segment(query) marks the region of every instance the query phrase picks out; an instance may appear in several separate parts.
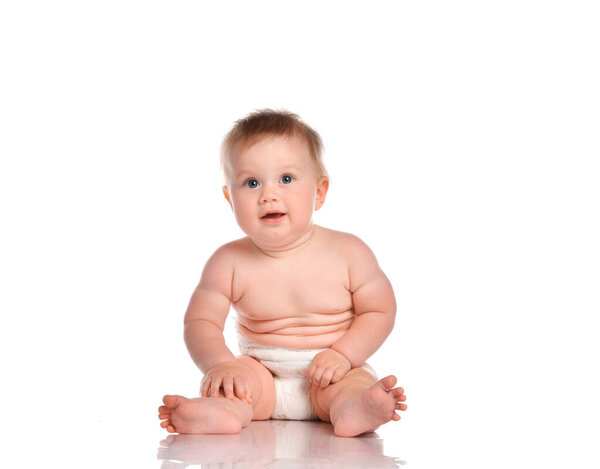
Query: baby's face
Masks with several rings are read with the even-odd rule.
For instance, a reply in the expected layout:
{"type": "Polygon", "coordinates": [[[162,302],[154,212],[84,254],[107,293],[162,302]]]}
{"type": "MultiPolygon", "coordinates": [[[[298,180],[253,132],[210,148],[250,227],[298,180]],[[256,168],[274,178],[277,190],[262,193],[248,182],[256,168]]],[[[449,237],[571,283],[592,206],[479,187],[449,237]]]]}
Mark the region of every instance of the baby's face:
{"type": "Polygon", "coordinates": [[[307,145],[303,139],[297,137],[267,136],[248,147],[234,149],[231,158],[229,186],[224,187],[224,193],[234,212],[237,222],[243,231],[260,246],[270,250],[285,249],[306,234],[311,228],[313,211],[319,209],[323,204],[328,187],[327,177],[319,177],[307,145]]]}

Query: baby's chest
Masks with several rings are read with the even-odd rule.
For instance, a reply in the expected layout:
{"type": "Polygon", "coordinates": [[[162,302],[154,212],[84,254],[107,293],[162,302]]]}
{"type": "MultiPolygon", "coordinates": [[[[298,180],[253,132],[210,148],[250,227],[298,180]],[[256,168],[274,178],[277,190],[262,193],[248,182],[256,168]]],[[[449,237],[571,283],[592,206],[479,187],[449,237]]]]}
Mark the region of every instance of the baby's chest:
{"type": "Polygon", "coordinates": [[[284,315],[294,316],[309,313],[333,313],[346,311],[352,307],[352,299],[349,290],[349,283],[347,267],[341,263],[334,263],[315,262],[309,263],[280,265],[269,268],[257,268],[252,272],[245,272],[236,282],[240,298],[236,305],[236,309],[248,316],[257,319],[267,319],[280,317],[284,315]]]}

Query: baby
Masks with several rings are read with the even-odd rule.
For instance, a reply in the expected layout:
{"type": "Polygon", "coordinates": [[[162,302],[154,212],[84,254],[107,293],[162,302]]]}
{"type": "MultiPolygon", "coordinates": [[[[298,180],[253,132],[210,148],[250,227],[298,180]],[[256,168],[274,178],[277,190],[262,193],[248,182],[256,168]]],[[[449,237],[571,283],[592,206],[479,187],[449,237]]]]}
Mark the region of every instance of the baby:
{"type": "Polygon", "coordinates": [[[236,123],[223,142],[221,157],[227,184],[222,191],[246,237],[221,246],[208,260],[185,314],[185,341],[191,357],[204,374],[200,397],[191,399],[175,395],[165,395],[158,412],[162,427],[173,433],[237,433],[252,420],[279,419],[319,419],[332,423],[336,435],[349,437],[373,430],[388,421],[401,419],[396,411],[406,410],[404,390],[396,385],[396,377],[391,375],[379,380],[366,361],[382,344],[393,328],[396,306],[392,287],[369,248],[356,236],[313,225],[312,216],[325,202],[329,180],[321,158],[322,146],[320,136],[293,113],[266,110],[253,113],[236,123]],[[235,357],[224,342],[223,328],[231,305],[237,313],[237,328],[241,356],[235,357]]]}

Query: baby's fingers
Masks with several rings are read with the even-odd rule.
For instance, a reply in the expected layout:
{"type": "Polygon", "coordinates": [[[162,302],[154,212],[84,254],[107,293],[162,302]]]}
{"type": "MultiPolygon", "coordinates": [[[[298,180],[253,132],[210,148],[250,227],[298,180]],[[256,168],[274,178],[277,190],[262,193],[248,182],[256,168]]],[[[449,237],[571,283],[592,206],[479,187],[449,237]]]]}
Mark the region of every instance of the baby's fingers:
{"type": "Polygon", "coordinates": [[[316,367],[316,368],[312,374],[311,384],[319,386],[323,375],[325,371],[325,367],[316,367]]]}
{"type": "Polygon", "coordinates": [[[246,378],[244,377],[234,377],[234,383],[235,393],[238,398],[247,402],[251,404],[252,400],[250,388],[246,378]]]}
{"type": "Polygon", "coordinates": [[[336,368],[332,378],[331,381],[332,384],[335,383],[339,382],[345,375],[346,371],[343,368],[339,367],[337,368],[336,368]]]}
{"type": "Polygon", "coordinates": [[[321,377],[319,384],[321,388],[324,388],[328,386],[331,382],[332,378],[334,374],[335,368],[326,368],[321,377]]]}
{"type": "Polygon", "coordinates": [[[222,377],[218,376],[214,378],[213,378],[210,390],[210,397],[218,397],[219,395],[219,390],[221,386],[223,379],[222,377]]]}
{"type": "Polygon", "coordinates": [[[234,397],[234,381],[232,377],[228,376],[227,376],[223,378],[223,381],[222,386],[224,391],[225,397],[229,399],[233,399],[234,397]]]}
{"type": "Polygon", "coordinates": [[[211,377],[205,377],[203,381],[202,380],[201,393],[201,397],[208,397],[209,390],[211,385],[212,379],[211,377]]]}

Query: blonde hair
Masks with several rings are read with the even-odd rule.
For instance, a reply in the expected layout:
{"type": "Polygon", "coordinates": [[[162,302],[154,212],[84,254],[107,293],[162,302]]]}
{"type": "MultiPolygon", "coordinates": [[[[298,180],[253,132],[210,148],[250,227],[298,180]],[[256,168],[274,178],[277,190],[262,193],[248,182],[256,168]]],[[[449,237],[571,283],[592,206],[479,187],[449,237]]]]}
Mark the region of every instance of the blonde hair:
{"type": "Polygon", "coordinates": [[[251,113],[241,119],[236,121],[233,127],[226,135],[221,146],[221,166],[227,182],[229,181],[231,157],[233,148],[239,144],[243,147],[250,145],[267,136],[285,136],[289,137],[298,136],[304,139],[309,148],[310,154],[320,176],[328,176],[322,157],[323,145],[320,135],[313,129],[302,121],[298,115],[284,110],[277,111],[269,109],[262,109],[251,113]]]}

